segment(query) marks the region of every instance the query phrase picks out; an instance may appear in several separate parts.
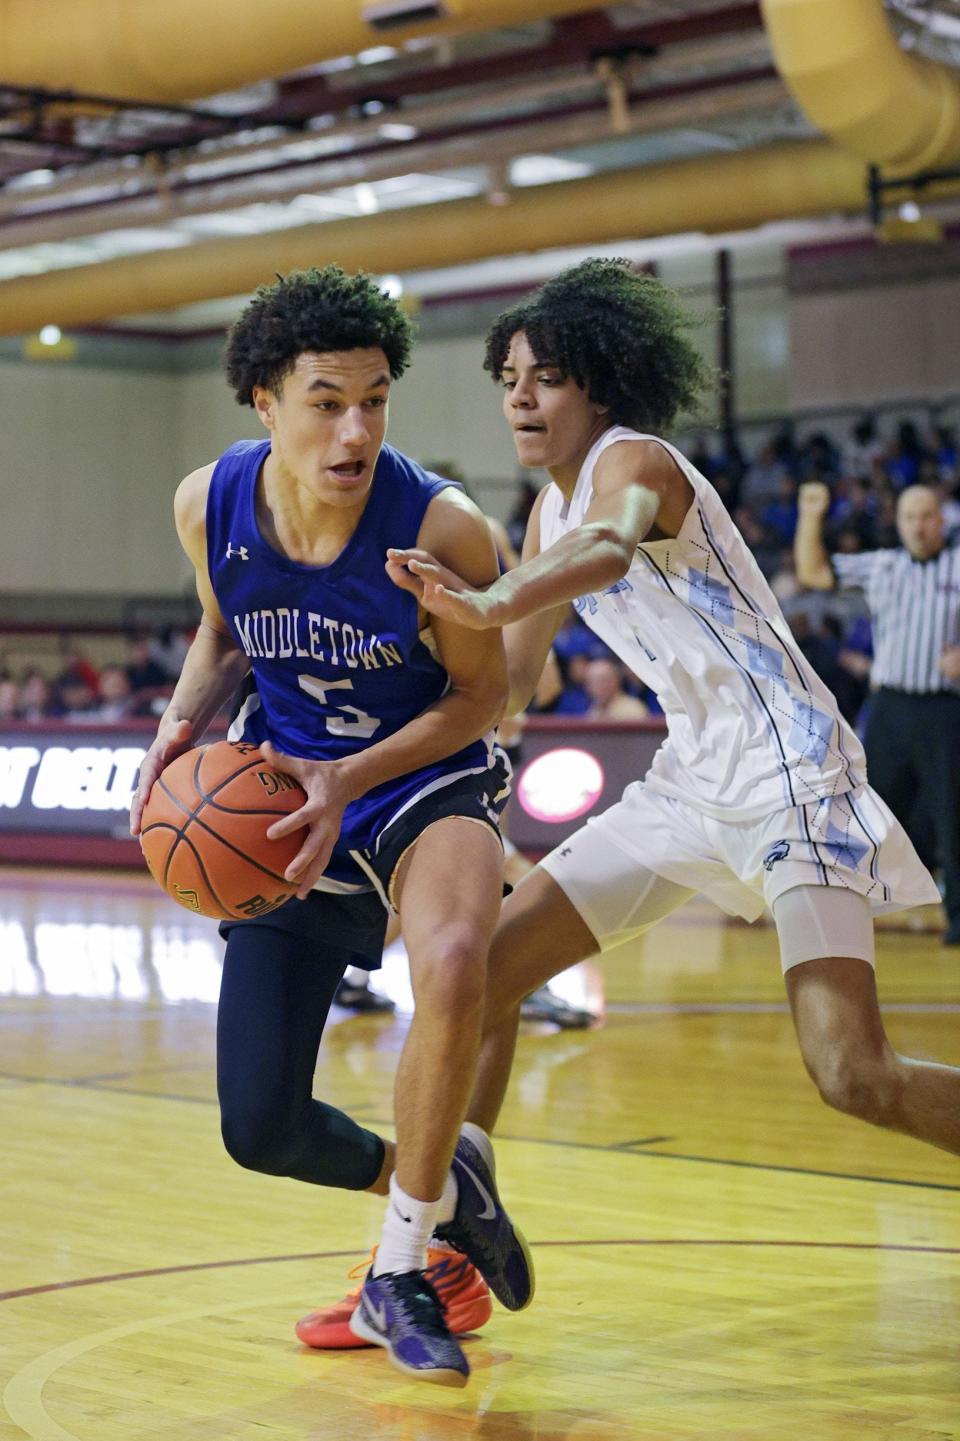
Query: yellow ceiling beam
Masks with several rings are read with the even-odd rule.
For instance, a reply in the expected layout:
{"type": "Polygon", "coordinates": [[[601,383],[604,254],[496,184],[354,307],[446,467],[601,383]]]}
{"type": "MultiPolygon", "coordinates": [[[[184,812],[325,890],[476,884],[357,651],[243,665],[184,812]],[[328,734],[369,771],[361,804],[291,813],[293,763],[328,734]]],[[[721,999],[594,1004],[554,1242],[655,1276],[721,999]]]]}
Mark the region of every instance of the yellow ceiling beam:
{"type": "Polygon", "coordinates": [[[241,238],[206,243],[0,282],[0,334],[22,334],[53,322],[65,329],[124,315],[165,309],[208,299],[247,293],[279,272],[332,262],[377,274],[446,266],[559,246],[586,246],[694,231],[713,233],[748,228],[772,221],[863,209],[865,202],[863,164],[835,147],[820,141],[785,144],[612,173],[514,191],[509,204],[494,207],[484,198],[454,201],[241,238]]]}

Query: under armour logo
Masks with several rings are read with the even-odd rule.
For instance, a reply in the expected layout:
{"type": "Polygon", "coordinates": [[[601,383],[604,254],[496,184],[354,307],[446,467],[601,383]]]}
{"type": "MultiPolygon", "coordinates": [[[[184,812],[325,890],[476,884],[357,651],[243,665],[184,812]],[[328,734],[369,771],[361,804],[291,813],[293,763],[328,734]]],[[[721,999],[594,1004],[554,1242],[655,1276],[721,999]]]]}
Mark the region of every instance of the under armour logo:
{"type": "Polygon", "coordinates": [[[775,863],[786,858],[790,850],[790,844],[785,840],[778,841],[763,859],[763,866],[766,871],[771,872],[775,863]]]}
{"type": "Polygon", "coordinates": [[[232,547],[232,542],[228,541],[226,552],[226,558],[229,559],[238,555],[240,559],[245,561],[249,559],[249,553],[247,547],[241,545],[236,548],[232,547]]]}

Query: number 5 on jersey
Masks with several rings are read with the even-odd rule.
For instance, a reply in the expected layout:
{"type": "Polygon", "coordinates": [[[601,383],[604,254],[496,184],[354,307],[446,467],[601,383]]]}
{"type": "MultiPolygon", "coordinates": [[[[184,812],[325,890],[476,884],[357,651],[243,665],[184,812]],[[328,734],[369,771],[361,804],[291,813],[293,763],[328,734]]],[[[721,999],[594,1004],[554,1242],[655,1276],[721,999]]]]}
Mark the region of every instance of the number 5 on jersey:
{"type": "Polygon", "coordinates": [[[301,673],[298,677],[299,687],[325,707],[331,706],[341,713],[342,719],[331,715],[326,716],[326,728],[329,733],[337,736],[352,735],[366,739],[373,735],[382,722],[359,708],[348,704],[339,704],[328,699],[328,693],[334,691],[353,691],[353,682],[349,678],[333,681],[324,681],[310,675],[301,673]]]}

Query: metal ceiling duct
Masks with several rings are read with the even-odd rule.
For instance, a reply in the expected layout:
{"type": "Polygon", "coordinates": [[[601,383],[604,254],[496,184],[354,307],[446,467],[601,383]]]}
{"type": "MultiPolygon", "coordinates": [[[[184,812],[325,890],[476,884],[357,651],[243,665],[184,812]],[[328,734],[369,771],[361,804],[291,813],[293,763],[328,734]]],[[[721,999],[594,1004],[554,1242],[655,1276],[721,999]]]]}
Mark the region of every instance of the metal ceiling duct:
{"type": "Polygon", "coordinates": [[[445,36],[488,30],[590,9],[590,0],[391,0],[272,0],[268,7],[258,0],[162,0],[0,0],[0,80],[11,86],[70,89],[84,93],[170,102],[194,99],[314,65],[324,60],[425,35],[445,36]]]}
{"type": "Polygon", "coordinates": [[[811,122],[848,152],[895,175],[951,167],[960,163],[960,72],[904,52],[892,28],[882,0],[760,0],[764,21],[780,74],[811,122]]]}
{"type": "Polygon", "coordinates": [[[780,145],[600,175],[517,191],[507,205],[495,206],[484,198],[450,202],[170,250],[0,283],[0,334],[22,334],[53,322],[66,329],[117,316],[170,308],[201,300],[246,293],[281,271],[334,262],[376,274],[450,265],[551,247],[582,246],[686,232],[724,232],[778,220],[860,209],[864,202],[862,163],[833,146],[819,141],[780,145]]]}

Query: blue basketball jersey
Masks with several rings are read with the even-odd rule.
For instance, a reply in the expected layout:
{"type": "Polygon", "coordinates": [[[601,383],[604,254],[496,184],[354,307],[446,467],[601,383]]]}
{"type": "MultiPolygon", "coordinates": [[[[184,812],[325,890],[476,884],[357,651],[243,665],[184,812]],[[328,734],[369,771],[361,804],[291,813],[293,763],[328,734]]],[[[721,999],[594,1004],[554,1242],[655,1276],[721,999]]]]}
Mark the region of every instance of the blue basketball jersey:
{"type": "MultiPolygon", "coordinates": [[[[274,549],[259,531],[255,503],[257,481],[271,442],[240,441],[227,450],[214,469],[207,500],[207,556],[210,579],[220,608],[239,647],[249,656],[253,678],[230,732],[231,738],[271,742],[290,755],[333,761],[375,744],[399,730],[443,695],[449,684],[448,674],[419,634],[416,598],[393,585],[384,568],[387,547],[414,547],[428,503],[450,483],[432,475],[386,444],[379,454],[369,497],[355,531],[335,561],[324,567],[303,564],[274,549]]],[[[376,787],[348,806],[337,846],[325,876],[330,881],[351,884],[368,883],[350,852],[370,848],[385,825],[419,795],[467,774],[488,769],[493,759],[492,734],[444,759],[376,787]]]]}

